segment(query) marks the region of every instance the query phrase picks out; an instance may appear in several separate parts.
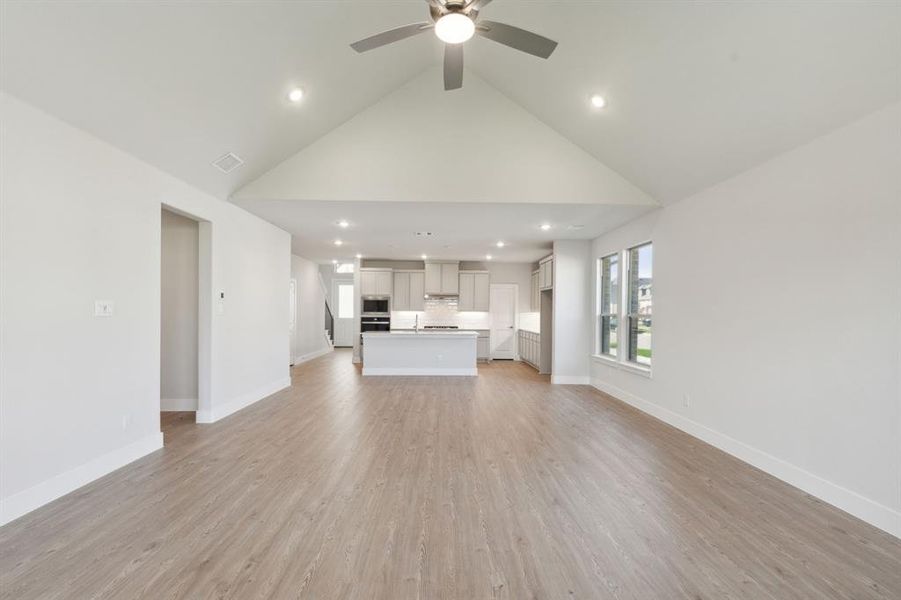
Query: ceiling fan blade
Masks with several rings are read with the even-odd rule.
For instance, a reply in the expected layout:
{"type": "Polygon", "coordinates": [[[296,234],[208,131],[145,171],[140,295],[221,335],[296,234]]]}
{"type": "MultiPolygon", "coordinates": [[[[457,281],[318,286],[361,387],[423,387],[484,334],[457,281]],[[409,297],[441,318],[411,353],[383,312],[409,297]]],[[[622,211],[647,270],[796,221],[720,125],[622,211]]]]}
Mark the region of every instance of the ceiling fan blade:
{"type": "Polygon", "coordinates": [[[486,38],[513,48],[545,59],[549,57],[557,46],[557,42],[531,32],[512,26],[494,21],[480,20],[477,27],[477,33],[486,38]]]}
{"type": "Polygon", "coordinates": [[[445,44],[444,69],[444,86],[446,91],[461,88],[463,79],[463,44],[445,44]]]}
{"type": "Polygon", "coordinates": [[[493,0],[472,0],[467,4],[466,8],[469,9],[478,11],[481,10],[493,0]]]}
{"type": "Polygon", "coordinates": [[[433,28],[433,23],[421,22],[400,27],[379,33],[351,44],[351,47],[359,53],[365,52],[382,46],[408,38],[433,28]]]}

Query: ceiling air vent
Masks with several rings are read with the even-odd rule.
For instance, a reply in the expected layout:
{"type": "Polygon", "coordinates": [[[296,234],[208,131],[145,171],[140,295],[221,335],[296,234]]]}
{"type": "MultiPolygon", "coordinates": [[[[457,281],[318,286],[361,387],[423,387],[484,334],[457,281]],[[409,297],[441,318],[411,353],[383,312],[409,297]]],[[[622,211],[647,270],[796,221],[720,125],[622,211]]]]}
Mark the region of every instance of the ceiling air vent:
{"type": "Polygon", "coordinates": [[[241,166],[244,162],[240,157],[233,153],[230,152],[213,161],[212,164],[224,173],[228,173],[241,166]]]}

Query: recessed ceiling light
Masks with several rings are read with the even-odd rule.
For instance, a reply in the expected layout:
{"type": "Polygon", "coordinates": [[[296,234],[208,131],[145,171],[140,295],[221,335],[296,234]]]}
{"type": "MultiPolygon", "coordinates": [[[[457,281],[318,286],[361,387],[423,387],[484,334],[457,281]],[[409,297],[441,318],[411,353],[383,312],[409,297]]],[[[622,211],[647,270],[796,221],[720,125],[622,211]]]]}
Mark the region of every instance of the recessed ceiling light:
{"type": "Polygon", "coordinates": [[[291,102],[298,103],[303,99],[304,95],[304,91],[300,88],[294,88],[289,92],[288,97],[291,102]]]}
{"type": "Polygon", "coordinates": [[[356,257],[357,259],[361,259],[362,258],[362,254],[358,254],[360,253],[356,254],[356,257]]]}
{"type": "Polygon", "coordinates": [[[342,228],[346,228],[350,225],[349,224],[346,220],[341,220],[337,222],[337,225],[342,228]]]}
{"type": "Polygon", "coordinates": [[[485,259],[490,261],[492,259],[492,255],[488,254],[485,257],[485,259]]]}
{"type": "Polygon", "coordinates": [[[426,260],[427,259],[427,255],[426,254],[422,254],[421,256],[422,260],[426,260]]]}
{"type": "Polygon", "coordinates": [[[453,44],[457,44],[462,43],[468,40],[473,36],[475,29],[475,25],[472,19],[465,15],[459,12],[451,12],[441,17],[435,24],[435,32],[438,38],[446,43],[453,44]]]}
{"type": "Polygon", "coordinates": [[[343,243],[343,241],[339,239],[337,239],[334,241],[334,245],[337,246],[341,246],[343,243]]]}
{"type": "Polygon", "coordinates": [[[540,229],[544,231],[547,231],[551,229],[551,225],[546,223],[540,226],[540,229]]]}
{"type": "Polygon", "coordinates": [[[606,101],[604,97],[598,94],[596,94],[591,96],[590,101],[593,107],[598,108],[598,109],[602,108],[606,105],[606,101]]]}
{"type": "Polygon", "coordinates": [[[502,241],[498,241],[496,244],[497,247],[499,248],[503,248],[505,245],[506,244],[502,241]]]}

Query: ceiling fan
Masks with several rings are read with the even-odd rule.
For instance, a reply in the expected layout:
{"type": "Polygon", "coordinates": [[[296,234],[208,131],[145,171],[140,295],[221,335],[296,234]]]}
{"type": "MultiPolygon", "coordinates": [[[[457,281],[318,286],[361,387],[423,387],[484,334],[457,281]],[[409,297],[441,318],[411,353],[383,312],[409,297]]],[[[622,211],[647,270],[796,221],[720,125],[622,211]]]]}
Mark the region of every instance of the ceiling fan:
{"type": "Polygon", "coordinates": [[[463,71],[463,43],[476,34],[488,39],[541,58],[548,58],[557,46],[557,42],[531,32],[506,24],[478,18],[480,11],[492,0],[425,0],[429,6],[431,22],[419,22],[382,32],[351,44],[353,49],[361,53],[432,30],[441,41],[445,42],[444,69],[444,90],[458,89],[462,87],[463,71]]]}

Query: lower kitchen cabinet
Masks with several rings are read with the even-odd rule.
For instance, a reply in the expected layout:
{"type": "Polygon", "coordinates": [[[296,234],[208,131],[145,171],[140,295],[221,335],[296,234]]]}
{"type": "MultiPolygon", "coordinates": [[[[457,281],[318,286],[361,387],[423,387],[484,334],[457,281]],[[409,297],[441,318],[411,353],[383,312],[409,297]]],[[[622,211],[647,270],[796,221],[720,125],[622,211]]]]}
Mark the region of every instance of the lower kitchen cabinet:
{"type": "Polygon", "coordinates": [[[489,330],[477,330],[478,335],[477,340],[477,361],[486,361],[490,360],[490,334],[489,330]]]}
{"type": "Polygon", "coordinates": [[[535,332],[527,331],[522,329],[518,331],[518,346],[520,359],[537,369],[540,369],[540,334],[535,332]]]}

